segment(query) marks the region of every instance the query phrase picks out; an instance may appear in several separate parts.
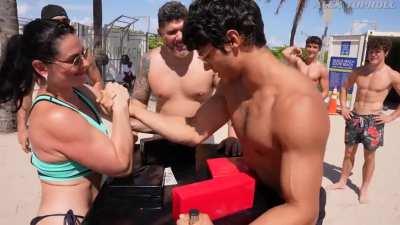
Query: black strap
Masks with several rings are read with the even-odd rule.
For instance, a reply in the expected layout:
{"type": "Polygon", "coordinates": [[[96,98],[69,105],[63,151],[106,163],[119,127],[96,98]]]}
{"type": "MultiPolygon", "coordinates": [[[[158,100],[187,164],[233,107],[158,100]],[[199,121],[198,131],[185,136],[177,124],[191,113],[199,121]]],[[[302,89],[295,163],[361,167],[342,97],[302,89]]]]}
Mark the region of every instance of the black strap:
{"type": "Polygon", "coordinates": [[[86,100],[90,99],[88,97],[83,94],[85,93],[82,93],[79,89],[75,88],[73,88],[74,90],[74,92],[83,103],[88,106],[88,107],[92,112],[95,116],[96,117],[96,121],[100,124],[101,124],[101,120],[99,114],[98,116],[98,112],[94,109],[92,105],[86,101],[86,100]],[[84,96],[88,99],[86,99],[82,96],[84,96]]]}
{"type": "Polygon", "coordinates": [[[69,210],[68,210],[66,214],[52,214],[40,216],[36,217],[31,220],[30,225],[35,225],[39,222],[45,218],[55,216],[64,216],[64,220],[63,225],[79,225],[82,223],[78,220],[80,219],[84,219],[84,217],[79,215],[75,215],[71,209],[69,210]]]}
{"type": "Polygon", "coordinates": [[[61,100],[54,96],[53,96],[46,94],[42,94],[38,96],[35,98],[42,96],[46,96],[50,98],[51,99],[43,99],[35,100],[35,101],[31,107],[30,111],[29,112],[28,117],[29,117],[33,109],[36,104],[42,101],[45,101],[50,102],[63,107],[70,108],[72,110],[77,111],[75,112],[79,113],[78,109],[76,109],[76,107],[69,103],[61,100]],[[67,105],[63,105],[57,102],[52,100],[53,98],[66,104],[67,105]],[[65,106],[68,105],[69,107],[65,106]]]}
{"type": "MultiPolygon", "coordinates": [[[[49,100],[45,99],[40,99],[34,102],[29,112],[28,117],[29,117],[33,109],[36,104],[42,101],[47,101],[55,104],[61,106],[72,109],[78,113],[80,113],[80,112],[76,107],[69,103],[65,101],[63,101],[54,96],[53,96],[46,94],[42,94],[36,97],[43,96],[47,96],[50,98],[49,100]],[[70,107],[68,107],[66,106],[54,101],[52,101],[53,98],[64,103],[70,107]]],[[[101,124],[101,120],[99,117],[98,112],[94,110],[90,104],[86,103],[86,101],[82,98],[81,94],[82,94],[78,89],[74,88],[74,92],[83,103],[88,106],[88,107],[96,117],[95,120],[98,124],[101,124]]],[[[88,116],[90,117],[89,114],[88,116]]]]}
{"type": "Polygon", "coordinates": [[[53,103],[60,106],[68,108],[77,112],[78,114],[79,112],[77,108],[72,105],[67,102],[63,101],[63,103],[67,104],[65,105],[63,105],[55,101],[52,101],[52,98],[54,98],[60,101],[62,101],[56,98],[56,97],[44,94],[39,96],[48,96],[50,97],[49,101],[48,99],[42,99],[36,100],[34,104],[33,104],[29,113],[29,116],[34,106],[38,103],[42,101],[45,101],[53,103]],[[65,106],[68,105],[69,107],[65,106]]]}

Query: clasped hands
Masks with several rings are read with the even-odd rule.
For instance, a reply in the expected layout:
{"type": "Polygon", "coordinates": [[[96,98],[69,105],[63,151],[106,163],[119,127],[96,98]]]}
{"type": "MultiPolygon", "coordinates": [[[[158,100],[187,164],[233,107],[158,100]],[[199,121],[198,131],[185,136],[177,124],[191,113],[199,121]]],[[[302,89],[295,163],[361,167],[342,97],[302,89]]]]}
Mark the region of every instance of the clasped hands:
{"type": "Polygon", "coordinates": [[[134,99],[131,99],[127,89],[123,86],[117,83],[107,83],[105,86],[104,90],[101,91],[99,97],[98,95],[96,101],[102,109],[106,114],[110,115],[116,110],[118,110],[125,107],[129,107],[129,112],[132,117],[133,115],[134,110],[137,105],[138,101],[134,99]]]}

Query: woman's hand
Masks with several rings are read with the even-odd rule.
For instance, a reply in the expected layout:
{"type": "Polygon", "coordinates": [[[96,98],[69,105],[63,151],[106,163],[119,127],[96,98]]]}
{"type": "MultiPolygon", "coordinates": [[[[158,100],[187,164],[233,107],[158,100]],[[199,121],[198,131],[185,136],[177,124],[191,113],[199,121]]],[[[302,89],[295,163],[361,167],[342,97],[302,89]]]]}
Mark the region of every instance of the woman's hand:
{"type": "Polygon", "coordinates": [[[101,91],[101,96],[97,100],[97,101],[105,111],[110,113],[111,112],[119,109],[128,106],[129,94],[126,88],[116,83],[108,83],[103,91],[101,91]]]}

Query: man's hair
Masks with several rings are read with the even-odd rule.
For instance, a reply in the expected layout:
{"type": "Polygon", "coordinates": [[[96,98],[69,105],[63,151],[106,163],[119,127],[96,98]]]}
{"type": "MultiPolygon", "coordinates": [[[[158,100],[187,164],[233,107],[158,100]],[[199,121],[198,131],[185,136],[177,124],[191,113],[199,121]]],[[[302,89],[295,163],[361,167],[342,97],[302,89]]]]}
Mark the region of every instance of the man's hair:
{"type": "Polygon", "coordinates": [[[385,53],[389,52],[392,46],[392,43],[390,39],[385,37],[370,37],[368,41],[367,51],[368,50],[382,49],[385,53]]]}
{"type": "Polygon", "coordinates": [[[229,41],[226,36],[226,32],[231,29],[236,30],[244,39],[246,45],[253,45],[260,47],[266,45],[266,41],[264,33],[264,27],[260,10],[255,1],[253,0],[194,0],[189,8],[189,13],[183,28],[183,41],[190,51],[211,43],[214,47],[224,51],[224,47],[223,45],[229,41]]]}
{"type": "Polygon", "coordinates": [[[307,38],[306,41],[306,45],[311,44],[317,44],[319,47],[320,50],[322,46],[322,39],[320,37],[316,36],[311,36],[307,38]]]}
{"type": "Polygon", "coordinates": [[[163,27],[166,23],[176,20],[185,20],[187,16],[188,12],[185,6],[181,3],[177,1],[170,1],[161,6],[158,12],[158,21],[159,27],[163,27]]]}
{"type": "Polygon", "coordinates": [[[121,56],[121,61],[120,59],[121,64],[128,64],[128,63],[130,60],[129,56],[125,54],[121,56]]]}

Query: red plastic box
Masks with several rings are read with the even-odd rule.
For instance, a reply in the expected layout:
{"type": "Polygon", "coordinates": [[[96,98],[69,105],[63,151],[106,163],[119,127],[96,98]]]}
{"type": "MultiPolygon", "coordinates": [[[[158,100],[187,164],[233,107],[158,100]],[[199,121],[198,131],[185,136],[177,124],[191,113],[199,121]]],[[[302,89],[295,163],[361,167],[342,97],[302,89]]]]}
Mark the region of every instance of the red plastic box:
{"type": "Polygon", "coordinates": [[[210,217],[213,220],[241,211],[252,207],[253,205],[255,186],[255,180],[251,177],[244,173],[239,172],[232,175],[228,175],[223,177],[217,177],[213,179],[182,186],[179,186],[172,189],[172,202],[173,218],[177,219],[181,213],[187,213],[190,209],[195,208],[203,213],[207,213],[210,217]]]}
{"type": "Polygon", "coordinates": [[[216,159],[211,159],[207,160],[207,163],[210,171],[213,178],[216,178],[225,176],[232,175],[236,174],[240,172],[236,166],[231,161],[226,158],[214,158],[216,159]]]}

